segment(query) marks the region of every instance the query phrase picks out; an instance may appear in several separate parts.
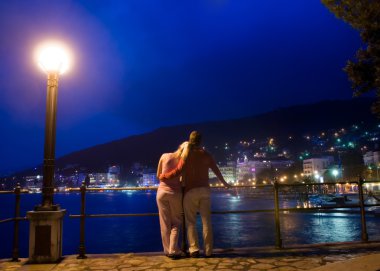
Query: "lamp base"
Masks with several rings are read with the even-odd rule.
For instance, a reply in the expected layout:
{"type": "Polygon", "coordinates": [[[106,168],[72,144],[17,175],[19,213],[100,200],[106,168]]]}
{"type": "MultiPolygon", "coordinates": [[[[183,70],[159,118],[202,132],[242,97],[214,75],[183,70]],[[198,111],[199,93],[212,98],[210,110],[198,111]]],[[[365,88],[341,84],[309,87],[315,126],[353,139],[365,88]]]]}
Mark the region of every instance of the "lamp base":
{"type": "Polygon", "coordinates": [[[51,205],[45,206],[41,205],[37,205],[34,207],[34,211],[58,211],[60,210],[60,206],[57,204],[53,205],[51,205]]]}
{"type": "Polygon", "coordinates": [[[63,220],[66,210],[62,210],[58,211],[30,211],[26,213],[30,223],[29,236],[29,259],[28,263],[53,263],[59,261],[62,257],[62,232],[63,220]]]}

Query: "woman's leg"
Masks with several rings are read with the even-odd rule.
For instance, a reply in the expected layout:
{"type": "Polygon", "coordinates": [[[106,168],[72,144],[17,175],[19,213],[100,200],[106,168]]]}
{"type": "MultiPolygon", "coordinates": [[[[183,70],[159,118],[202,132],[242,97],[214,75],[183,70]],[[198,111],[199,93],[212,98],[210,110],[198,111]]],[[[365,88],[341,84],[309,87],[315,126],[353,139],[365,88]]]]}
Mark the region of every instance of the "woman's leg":
{"type": "Polygon", "coordinates": [[[170,196],[170,200],[169,202],[170,206],[171,218],[171,227],[170,240],[169,253],[172,254],[178,254],[182,251],[179,249],[178,240],[179,234],[181,229],[182,219],[182,194],[180,193],[175,193],[170,196]]]}
{"type": "Polygon", "coordinates": [[[157,197],[156,197],[159,214],[159,218],[161,233],[162,243],[165,255],[170,253],[169,247],[170,245],[170,232],[171,228],[170,209],[169,202],[167,199],[167,194],[163,191],[159,189],[157,192],[157,197]]]}

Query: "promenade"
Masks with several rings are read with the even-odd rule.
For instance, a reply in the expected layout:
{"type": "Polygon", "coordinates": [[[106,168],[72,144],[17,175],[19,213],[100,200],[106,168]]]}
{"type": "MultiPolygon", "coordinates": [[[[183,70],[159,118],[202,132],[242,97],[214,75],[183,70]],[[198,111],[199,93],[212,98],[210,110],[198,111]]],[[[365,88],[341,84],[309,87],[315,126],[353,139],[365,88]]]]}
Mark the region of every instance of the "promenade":
{"type": "Polygon", "coordinates": [[[213,258],[185,258],[177,260],[172,260],[164,256],[160,253],[139,253],[117,254],[98,254],[88,255],[87,259],[80,260],[76,259],[76,255],[65,256],[60,263],[52,264],[28,264],[26,259],[20,259],[20,262],[9,262],[9,260],[0,260],[0,270],[9,271],[23,270],[24,271],[64,271],[87,270],[101,271],[105,270],[116,271],[138,271],[142,270],[161,271],[190,271],[213,270],[250,270],[254,271],[263,270],[293,271],[304,270],[327,271],[327,270],[340,271],[376,271],[380,270],[380,242],[371,242],[367,243],[350,243],[335,245],[302,246],[278,250],[273,248],[253,248],[222,250],[217,250],[213,258]]]}

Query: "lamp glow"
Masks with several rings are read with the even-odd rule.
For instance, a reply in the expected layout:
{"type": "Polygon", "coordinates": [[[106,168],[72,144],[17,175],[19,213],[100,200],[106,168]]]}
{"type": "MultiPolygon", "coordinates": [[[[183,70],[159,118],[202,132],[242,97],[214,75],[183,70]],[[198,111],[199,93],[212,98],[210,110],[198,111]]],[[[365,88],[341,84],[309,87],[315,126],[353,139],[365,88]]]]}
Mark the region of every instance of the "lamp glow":
{"type": "Polygon", "coordinates": [[[62,74],[68,70],[70,65],[70,56],[68,51],[63,44],[56,43],[47,43],[41,46],[40,46],[37,52],[37,61],[42,70],[48,73],[55,73],[62,74]]]}

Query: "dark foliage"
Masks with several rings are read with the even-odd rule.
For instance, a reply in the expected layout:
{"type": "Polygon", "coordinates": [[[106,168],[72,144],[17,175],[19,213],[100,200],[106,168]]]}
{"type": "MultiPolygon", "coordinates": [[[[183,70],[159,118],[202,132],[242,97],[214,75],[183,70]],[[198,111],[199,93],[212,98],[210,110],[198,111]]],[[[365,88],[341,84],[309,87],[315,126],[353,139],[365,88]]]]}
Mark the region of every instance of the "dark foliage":
{"type": "Polygon", "coordinates": [[[343,20],[359,31],[362,40],[364,44],[363,47],[358,50],[356,54],[355,60],[349,60],[345,68],[344,69],[348,75],[351,81],[355,96],[370,92],[374,92],[377,98],[376,102],[373,103],[372,108],[373,112],[380,118],[380,1],[376,0],[321,0],[327,6],[329,10],[335,14],[339,18],[343,20]]]}

